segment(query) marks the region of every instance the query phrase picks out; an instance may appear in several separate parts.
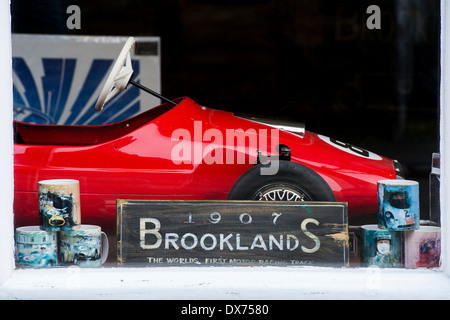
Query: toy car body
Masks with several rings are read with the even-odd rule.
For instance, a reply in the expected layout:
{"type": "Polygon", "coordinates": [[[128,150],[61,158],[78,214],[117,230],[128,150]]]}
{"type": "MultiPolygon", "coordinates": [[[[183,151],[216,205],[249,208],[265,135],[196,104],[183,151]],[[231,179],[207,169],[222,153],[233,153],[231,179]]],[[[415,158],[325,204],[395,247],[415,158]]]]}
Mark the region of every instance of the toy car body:
{"type": "MultiPolygon", "coordinates": [[[[80,181],[82,222],[115,226],[116,199],[228,199],[230,192],[242,195],[254,187],[242,184],[239,190],[231,190],[248,177],[255,183],[260,178],[273,187],[293,186],[302,189],[296,182],[303,184],[306,178],[304,174],[316,173],[312,180],[317,180],[315,185],[332,190],[333,200],[326,191],[324,197],[310,196],[299,200],[319,200],[348,202],[350,216],[377,212],[377,181],[383,179],[396,179],[397,173],[394,161],[371,153],[362,149],[306,131],[295,133],[259,122],[248,120],[227,112],[202,107],[189,98],[180,98],[176,107],[165,103],[126,121],[110,125],[88,126],[36,125],[15,122],[16,143],[14,147],[15,167],[15,197],[14,206],[16,225],[36,224],[38,220],[38,180],[74,178],[80,181]],[[258,163],[258,148],[249,144],[244,148],[235,141],[215,141],[205,136],[208,130],[224,137],[232,130],[243,133],[248,140],[269,141],[277,135],[278,145],[289,146],[291,160],[270,160],[282,164],[275,175],[249,175],[250,170],[265,166],[258,163]],[[217,160],[220,153],[226,161],[211,161],[211,154],[217,160]],[[234,155],[228,163],[225,155],[231,150],[234,155]],[[195,124],[202,127],[201,133],[195,131],[195,124]],[[192,150],[190,157],[180,151],[192,150]],[[194,149],[201,150],[197,156],[194,149]]],[[[270,150],[262,150],[265,155],[273,155],[270,150]]],[[[251,199],[248,195],[242,199],[251,199]]]]}
{"type": "Polygon", "coordinates": [[[127,120],[113,124],[92,126],[36,125],[15,122],[14,169],[15,193],[14,208],[16,225],[38,224],[38,181],[49,179],[79,179],[82,222],[99,225],[103,228],[116,228],[116,199],[243,200],[316,201],[336,201],[348,203],[349,216],[360,215],[377,212],[377,181],[384,179],[395,179],[402,173],[397,162],[346,143],[307,131],[301,126],[290,123],[286,125],[253,118],[244,118],[228,112],[211,109],[199,105],[187,97],[170,100],[131,80],[132,72],[130,53],[135,39],[129,38],[112,69],[95,107],[99,111],[111,97],[130,83],[163,99],[165,103],[127,120]]]}

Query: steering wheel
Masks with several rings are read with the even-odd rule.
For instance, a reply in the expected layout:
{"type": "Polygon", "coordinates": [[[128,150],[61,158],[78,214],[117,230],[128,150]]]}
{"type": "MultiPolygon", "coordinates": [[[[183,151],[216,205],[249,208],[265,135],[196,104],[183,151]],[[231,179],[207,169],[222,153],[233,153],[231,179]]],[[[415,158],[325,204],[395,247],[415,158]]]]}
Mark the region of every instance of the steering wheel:
{"type": "Polygon", "coordinates": [[[105,83],[100,93],[99,97],[95,106],[95,109],[98,111],[102,110],[105,104],[119,92],[125,90],[130,79],[133,73],[131,62],[131,58],[130,54],[133,47],[135,43],[135,39],[133,37],[129,37],[124,45],[105,83]]]}

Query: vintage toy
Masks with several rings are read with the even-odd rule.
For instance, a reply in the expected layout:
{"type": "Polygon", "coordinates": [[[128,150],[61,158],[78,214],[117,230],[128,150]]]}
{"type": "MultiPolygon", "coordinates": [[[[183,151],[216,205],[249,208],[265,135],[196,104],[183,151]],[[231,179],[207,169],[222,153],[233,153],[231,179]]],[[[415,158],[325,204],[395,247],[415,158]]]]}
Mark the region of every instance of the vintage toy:
{"type": "Polygon", "coordinates": [[[77,179],[80,183],[82,223],[98,224],[105,228],[114,228],[116,223],[116,199],[185,199],[317,201],[331,201],[348,202],[349,216],[377,213],[377,181],[384,179],[395,179],[401,176],[401,168],[397,162],[349,144],[307,131],[300,125],[289,123],[275,123],[255,118],[246,118],[227,112],[212,109],[199,105],[187,96],[170,101],[131,79],[130,53],[134,41],[131,37],[125,45],[110,74],[96,106],[99,111],[118,92],[131,84],[160,97],[164,103],[137,116],[119,123],[95,126],[34,125],[14,122],[15,144],[15,193],[14,208],[16,225],[38,224],[38,181],[48,179],[77,179]]]}

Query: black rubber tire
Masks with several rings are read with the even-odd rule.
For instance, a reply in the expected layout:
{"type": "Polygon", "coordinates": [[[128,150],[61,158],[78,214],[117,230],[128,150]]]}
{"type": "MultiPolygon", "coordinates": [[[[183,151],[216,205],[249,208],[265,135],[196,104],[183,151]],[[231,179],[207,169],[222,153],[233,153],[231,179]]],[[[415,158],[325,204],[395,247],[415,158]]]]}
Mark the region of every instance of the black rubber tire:
{"type": "Polygon", "coordinates": [[[275,186],[292,188],[300,192],[305,195],[305,201],[325,201],[336,202],[335,196],[331,189],[324,179],[318,174],[307,167],[294,162],[280,160],[278,170],[275,175],[261,175],[261,168],[265,165],[257,165],[246,172],[235,182],[228,195],[227,200],[257,200],[260,192],[265,189],[275,187],[275,186]]]}

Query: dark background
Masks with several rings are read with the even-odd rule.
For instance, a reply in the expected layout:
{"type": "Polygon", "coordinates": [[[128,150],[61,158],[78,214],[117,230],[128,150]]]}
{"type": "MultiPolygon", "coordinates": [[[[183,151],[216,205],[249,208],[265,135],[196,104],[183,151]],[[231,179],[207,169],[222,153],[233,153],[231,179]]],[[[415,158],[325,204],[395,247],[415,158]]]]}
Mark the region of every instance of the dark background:
{"type": "Polygon", "coordinates": [[[93,35],[161,36],[162,94],[172,99],[186,95],[202,105],[218,109],[283,118],[305,122],[307,130],[333,137],[400,161],[403,165],[408,179],[420,181],[422,219],[428,219],[428,178],[431,168],[431,154],[439,151],[439,33],[440,25],[439,0],[350,0],[346,1],[330,0],[213,0],[117,0],[74,1],[62,0],[12,0],[12,32],[19,33],[93,35]],[[66,7],[77,4],[81,10],[81,30],[68,30],[66,7]],[[381,10],[381,29],[369,30],[365,24],[369,16],[366,12],[369,5],[378,5],[381,10]]]}

